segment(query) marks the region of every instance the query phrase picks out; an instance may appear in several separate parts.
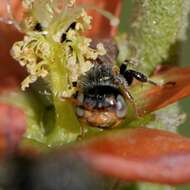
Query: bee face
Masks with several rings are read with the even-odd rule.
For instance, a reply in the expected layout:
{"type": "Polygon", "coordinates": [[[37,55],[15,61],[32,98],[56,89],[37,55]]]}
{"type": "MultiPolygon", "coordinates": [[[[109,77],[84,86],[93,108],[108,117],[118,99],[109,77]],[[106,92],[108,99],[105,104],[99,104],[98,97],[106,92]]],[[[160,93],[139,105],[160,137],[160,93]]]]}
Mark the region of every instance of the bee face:
{"type": "Polygon", "coordinates": [[[124,97],[119,87],[115,82],[116,75],[114,73],[111,66],[103,64],[99,64],[90,69],[79,81],[79,90],[76,97],[78,104],[76,107],[76,113],[79,118],[84,121],[95,127],[104,128],[111,128],[116,126],[126,116],[127,112],[127,105],[124,97]]]}

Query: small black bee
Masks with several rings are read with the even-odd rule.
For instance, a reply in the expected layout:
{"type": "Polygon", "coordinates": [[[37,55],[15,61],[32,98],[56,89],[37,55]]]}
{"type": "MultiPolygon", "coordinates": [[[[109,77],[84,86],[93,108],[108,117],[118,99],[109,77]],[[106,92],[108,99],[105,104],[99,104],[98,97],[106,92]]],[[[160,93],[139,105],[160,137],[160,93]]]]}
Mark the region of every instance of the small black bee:
{"type": "Polygon", "coordinates": [[[115,65],[103,63],[96,63],[90,70],[80,77],[76,85],[77,89],[77,92],[74,96],[76,107],[76,115],[83,121],[90,124],[91,126],[105,129],[108,128],[114,128],[126,117],[128,105],[127,104],[127,99],[135,106],[133,98],[128,90],[128,88],[132,83],[134,79],[136,79],[142,82],[147,82],[152,84],[157,85],[156,83],[150,80],[143,74],[134,70],[127,70],[127,65],[130,61],[126,60],[125,63],[121,64],[120,68],[115,65]]]}

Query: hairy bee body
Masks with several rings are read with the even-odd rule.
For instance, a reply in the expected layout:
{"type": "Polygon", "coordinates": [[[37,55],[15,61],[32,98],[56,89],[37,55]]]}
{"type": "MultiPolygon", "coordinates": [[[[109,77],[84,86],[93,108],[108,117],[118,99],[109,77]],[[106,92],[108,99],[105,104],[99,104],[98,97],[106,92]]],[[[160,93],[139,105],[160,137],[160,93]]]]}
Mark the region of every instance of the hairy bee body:
{"type": "MultiPolygon", "coordinates": [[[[132,70],[127,69],[128,64],[133,62],[125,59],[124,63],[119,66],[115,64],[118,54],[118,49],[116,45],[113,41],[102,39],[101,42],[103,43],[107,53],[103,56],[100,56],[93,62],[94,66],[88,71],[78,78],[78,80],[76,83],[77,91],[74,95],[76,111],[76,114],[80,120],[86,123],[90,124],[90,126],[95,127],[106,129],[113,128],[117,126],[127,115],[128,102],[131,103],[137,113],[135,105],[134,100],[128,89],[128,88],[132,83],[134,79],[135,79],[141,82],[145,82],[157,85],[156,83],[150,80],[142,73],[132,70]]],[[[96,40],[91,44],[92,48],[95,48],[97,43],[100,41],[96,40]]]]}
{"type": "Polygon", "coordinates": [[[85,75],[81,76],[78,83],[78,91],[76,95],[76,98],[79,103],[76,107],[76,113],[79,118],[84,121],[95,127],[104,128],[111,128],[115,126],[126,116],[127,110],[127,104],[124,98],[123,92],[117,83],[116,76],[117,76],[114,70],[114,67],[110,64],[95,64],[85,75]]]}

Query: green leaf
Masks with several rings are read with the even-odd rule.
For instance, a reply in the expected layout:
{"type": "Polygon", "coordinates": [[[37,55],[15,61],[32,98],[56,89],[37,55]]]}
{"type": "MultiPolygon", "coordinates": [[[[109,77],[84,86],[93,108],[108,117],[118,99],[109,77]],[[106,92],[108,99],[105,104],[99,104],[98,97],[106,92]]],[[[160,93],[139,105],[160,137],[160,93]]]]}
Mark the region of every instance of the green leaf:
{"type": "Polygon", "coordinates": [[[187,19],[188,14],[184,14],[184,10],[188,11],[190,10],[185,9],[186,1],[178,0],[159,0],[155,1],[149,0],[144,1],[142,0],[135,0],[135,10],[133,10],[134,13],[132,18],[135,18],[131,24],[133,29],[130,34],[130,42],[136,49],[136,56],[135,58],[139,61],[138,70],[143,72],[149,74],[154,70],[156,65],[160,64],[168,59],[170,51],[175,51],[175,46],[178,39],[178,34],[184,32],[181,32],[182,28],[187,28],[182,26],[187,24],[187,22],[182,22],[187,19]]]}

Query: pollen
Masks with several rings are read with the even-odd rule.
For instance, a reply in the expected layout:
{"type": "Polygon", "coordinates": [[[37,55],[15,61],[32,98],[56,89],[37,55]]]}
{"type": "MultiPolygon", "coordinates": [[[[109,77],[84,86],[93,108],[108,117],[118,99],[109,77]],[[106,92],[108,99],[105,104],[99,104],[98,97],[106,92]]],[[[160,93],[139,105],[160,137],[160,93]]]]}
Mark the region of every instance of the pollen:
{"type": "Polygon", "coordinates": [[[25,8],[30,9],[28,8],[32,8],[32,6],[35,0],[23,0],[23,4],[25,8]]]}
{"type": "Polygon", "coordinates": [[[98,43],[97,46],[97,51],[99,55],[105,55],[106,53],[106,51],[103,44],[102,43],[98,43]]]}
{"type": "Polygon", "coordinates": [[[25,0],[24,3],[27,4],[30,9],[23,22],[27,26],[24,28],[25,36],[23,40],[15,43],[12,48],[11,54],[20,64],[20,65],[25,67],[28,73],[28,77],[21,83],[21,89],[24,90],[40,78],[48,82],[52,92],[55,96],[58,94],[63,94],[67,97],[71,96],[75,88],[71,85],[76,82],[80,76],[87,72],[93,65],[93,60],[96,60],[98,56],[106,55],[106,51],[102,43],[97,44],[96,48],[91,48],[92,39],[84,35],[85,31],[91,28],[92,17],[87,14],[85,8],[78,6],[74,6],[75,2],[74,0],[66,1],[66,6],[62,11],[53,13],[52,10],[59,10],[59,7],[55,8],[56,3],[52,4],[49,0],[45,4],[44,1],[39,0],[39,5],[31,0],[25,0]],[[35,30],[36,23],[43,27],[39,30],[35,30]]]}
{"type": "Polygon", "coordinates": [[[82,17],[84,23],[84,27],[87,29],[91,29],[91,25],[92,17],[86,14],[88,13],[83,9],[81,13],[81,17],[82,17]]]}
{"type": "Polygon", "coordinates": [[[29,76],[23,81],[21,85],[21,89],[24,90],[28,87],[29,87],[29,84],[34,82],[40,77],[45,78],[48,74],[48,70],[46,70],[46,66],[48,63],[48,59],[47,61],[48,56],[50,53],[50,48],[48,44],[44,40],[42,36],[31,34],[32,35],[25,36],[23,41],[16,42],[13,46],[11,51],[11,55],[19,62],[21,66],[25,66],[29,74],[29,76]]]}

